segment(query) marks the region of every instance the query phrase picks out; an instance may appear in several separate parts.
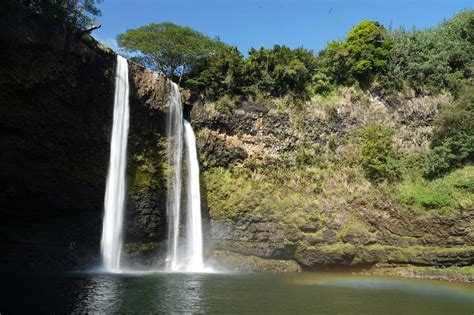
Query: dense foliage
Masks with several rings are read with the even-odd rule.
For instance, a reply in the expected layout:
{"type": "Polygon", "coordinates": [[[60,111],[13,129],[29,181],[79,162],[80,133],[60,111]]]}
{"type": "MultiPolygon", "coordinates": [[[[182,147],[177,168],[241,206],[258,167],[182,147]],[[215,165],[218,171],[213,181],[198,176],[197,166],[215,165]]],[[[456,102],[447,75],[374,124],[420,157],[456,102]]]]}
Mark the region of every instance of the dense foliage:
{"type": "Polygon", "coordinates": [[[397,178],[399,174],[396,165],[397,165],[393,150],[392,149],[392,142],[393,130],[389,128],[379,124],[370,123],[360,130],[359,133],[361,140],[359,145],[361,153],[361,165],[366,175],[366,177],[374,181],[381,181],[386,179],[393,180],[397,178]]]}
{"type": "Polygon", "coordinates": [[[387,30],[377,22],[363,21],[353,28],[348,34],[347,38],[343,42],[333,41],[318,55],[318,69],[321,74],[315,78],[319,89],[325,90],[324,84],[350,84],[357,82],[363,87],[368,87],[375,77],[385,74],[387,69],[391,50],[393,43],[387,30]],[[322,73],[324,80],[322,82],[318,82],[321,78],[322,73]]]}
{"type": "Polygon", "coordinates": [[[225,94],[235,96],[250,96],[260,94],[267,96],[281,97],[289,94],[302,98],[308,95],[308,87],[314,67],[314,56],[312,52],[303,48],[291,49],[286,46],[275,45],[272,49],[263,48],[250,50],[248,58],[244,59],[241,53],[234,47],[222,46],[219,52],[206,60],[200,65],[202,70],[198,72],[185,83],[187,87],[201,92],[210,98],[216,98],[225,94]]]}
{"type": "Polygon", "coordinates": [[[169,77],[180,76],[190,73],[200,60],[212,56],[216,51],[220,45],[218,41],[210,38],[188,27],[179,26],[168,22],[162,23],[153,23],[134,29],[129,30],[125,33],[118,36],[118,45],[122,48],[129,52],[135,53],[139,53],[138,59],[147,66],[160,71],[169,77]]]}
{"type": "Polygon", "coordinates": [[[100,16],[102,12],[95,6],[95,2],[100,4],[101,0],[21,0],[20,4],[35,13],[44,15],[50,18],[59,20],[76,29],[87,29],[95,25],[95,17],[100,16]]]}
{"type": "Polygon", "coordinates": [[[474,161],[474,88],[471,86],[464,91],[459,99],[454,104],[450,104],[443,109],[435,120],[431,144],[431,149],[428,156],[427,167],[425,174],[427,178],[433,178],[442,175],[455,168],[474,161]]]}
{"type": "Polygon", "coordinates": [[[389,64],[390,72],[388,77],[398,89],[404,83],[419,93],[436,93],[443,89],[456,92],[458,87],[467,79],[472,76],[474,64],[474,10],[459,13],[451,20],[446,21],[437,27],[424,30],[415,29],[408,31],[402,28],[392,33],[394,43],[389,64]]]}
{"type": "Polygon", "coordinates": [[[244,66],[243,57],[236,47],[222,44],[212,57],[200,60],[195,66],[195,70],[189,78],[186,78],[185,85],[194,91],[199,91],[208,97],[212,97],[226,95],[241,95],[244,84],[244,66]]]}
{"type": "Polygon", "coordinates": [[[161,70],[166,73],[170,73],[184,66],[186,70],[185,86],[209,99],[216,99],[223,96],[245,98],[261,95],[265,97],[277,97],[290,96],[296,99],[307,99],[315,94],[326,95],[339,86],[357,85],[386,97],[390,101],[389,95],[394,95],[407,87],[420,94],[434,94],[444,90],[457,94],[459,86],[463,85],[471,77],[474,66],[474,10],[462,12],[437,27],[424,30],[415,29],[408,31],[402,28],[391,32],[375,21],[363,21],[349,31],[346,38],[340,41],[332,41],[316,56],[312,51],[302,48],[291,49],[283,45],[276,45],[272,48],[250,49],[247,59],[234,47],[212,39],[189,28],[168,23],[152,24],[128,31],[118,37],[119,45],[131,52],[139,52],[141,60],[147,65],[161,70]]]}

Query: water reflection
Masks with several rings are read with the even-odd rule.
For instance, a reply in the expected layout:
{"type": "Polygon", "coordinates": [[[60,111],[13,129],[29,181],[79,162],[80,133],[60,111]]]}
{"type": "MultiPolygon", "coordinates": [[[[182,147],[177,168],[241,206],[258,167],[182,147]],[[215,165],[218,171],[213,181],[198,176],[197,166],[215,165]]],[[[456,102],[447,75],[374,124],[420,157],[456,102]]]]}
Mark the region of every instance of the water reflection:
{"type": "Polygon", "coordinates": [[[78,286],[82,289],[77,296],[77,300],[74,309],[74,313],[114,313],[118,311],[120,307],[122,296],[125,291],[125,285],[123,282],[123,278],[115,275],[97,274],[98,275],[93,275],[82,280],[82,283],[78,286]]]}
{"type": "Polygon", "coordinates": [[[145,313],[184,314],[205,313],[221,314],[225,313],[318,314],[455,314],[471,314],[474,310],[474,285],[468,284],[407,280],[383,279],[345,275],[289,274],[282,275],[268,274],[172,274],[165,273],[145,274],[80,274],[27,275],[23,276],[9,275],[0,277],[0,290],[0,313],[34,314],[38,313],[77,314],[145,313]]]}
{"type": "Polygon", "coordinates": [[[205,274],[176,274],[171,276],[167,274],[158,275],[154,286],[155,298],[153,299],[154,305],[153,309],[170,312],[183,313],[207,313],[208,311],[205,299],[205,274]]]}

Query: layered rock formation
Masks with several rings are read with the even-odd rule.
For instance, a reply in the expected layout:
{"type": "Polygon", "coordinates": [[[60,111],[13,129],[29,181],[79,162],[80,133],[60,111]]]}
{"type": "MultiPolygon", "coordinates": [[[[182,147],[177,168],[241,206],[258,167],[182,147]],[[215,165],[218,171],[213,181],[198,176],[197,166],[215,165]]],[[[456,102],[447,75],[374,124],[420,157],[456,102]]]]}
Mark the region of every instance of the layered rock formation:
{"type": "Polygon", "coordinates": [[[308,270],[337,266],[366,267],[381,263],[427,266],[468,266],[474,263],[473,209],[464,207],[439,210],[404,204],[396,199],[397,185],[374,184],[365,179],[357,165],[358,151],[353,135],[356,130],[368,122],[375,122],[391,126],[396,130],[394,145],[400,154],[425,151],[429,141],[430,127],[439,107],[449,101],[449,96],[427,97],[411,97],[401,100],[397,108],[390,107],[381,100],[359,91],[348,89],[332,100],[314,100],[297,108],[279,107],[278,100],[264,105],[241,103],[223,110],[210,103],[195,107],[192,113],[193,123],[197,131],[204,176],[207,181],[207,195],[210,217],[210,229],[209,244],[216,249],[264,258],[293,260],[308,270]]]}

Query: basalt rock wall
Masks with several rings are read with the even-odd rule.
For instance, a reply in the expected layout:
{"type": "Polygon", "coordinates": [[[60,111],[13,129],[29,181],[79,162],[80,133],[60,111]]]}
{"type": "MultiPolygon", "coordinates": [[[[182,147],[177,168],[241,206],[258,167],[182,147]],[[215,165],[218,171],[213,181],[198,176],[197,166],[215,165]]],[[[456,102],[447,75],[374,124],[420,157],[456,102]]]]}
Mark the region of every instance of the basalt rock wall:
{"type": "MultiPolygon", "coordinates": [[[[112,124],[116,54],[85,33],[69,34],[61,23],[21,9],[12,1],[0,11],[0,106],[0,163],[1,167],[0,202],[0,229],[2,252],[0,263],[20,269],[30,268],[52,270],[81,267],[99,262],[105,183],[108,165],[112,124]]],[[[164,168],[166,85],[164,78],[130,62],[130,129],[129,140],[127,225],[125,235],[126,241],[155,241],[163,238],[165,192],[164,168]]]]}

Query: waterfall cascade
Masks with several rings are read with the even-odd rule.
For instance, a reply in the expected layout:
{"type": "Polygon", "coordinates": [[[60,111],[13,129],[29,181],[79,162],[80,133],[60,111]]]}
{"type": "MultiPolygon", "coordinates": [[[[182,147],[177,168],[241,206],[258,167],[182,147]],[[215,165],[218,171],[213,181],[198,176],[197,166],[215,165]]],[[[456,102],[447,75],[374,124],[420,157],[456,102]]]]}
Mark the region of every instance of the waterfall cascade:
{"type": "Polygon", "coordinates": [[[199,167],[197,156],[195,137],[190,123],[183,119],[181,99],[178,86],[170,81],[169,109],[168,132],[169,145],[168,148],[168,165],[169,169],[168,178],[168,198],[167,202],[168,234],[168,244],[167,267],[168,271],[175,271],[196,272],[205,271],[203,260],[203,245],[201,211],[199,167]],[[185,233],[186,237],[181,237],[180,229],[181,211],[181,190],[182,168],[183,138],[184,138],[186,157],[186,171],[187,207],[185,233]]]}
{"type": "Polygon", "coordinates": [[[202,225],[201,210],[200,187],[199,165],[198,161],[195,136],[190,123],[185,120],[184,122],[186,150],[187,154],[187,168],[188,172],[187,185],[187,222],[188,252],[187,271],[201,271],[204,269],[203,258],[203,246],[202,225]]]}
{"type": "Polygon", "coordinates": [[[183,137],[183,117],[181,99],[178,86],[170,81],[170,91],[168,100],[169,104],[168,123],[167,127],[168,147],[168,176],[167,199],[168,238],[167,269],[173,271],[178,270],[179,256],[179,238],[181,197],[181,179],[182,159],[183,137]]]}
{"type": "Polygon", "coordinates": [[[129,93],[128,64],[126,59],[117,55],[117,62],[115,82],[115,91],[112,136],[111,141],[109,166],[106,184],[106,190],[104,204],[104,211],[103,226],[101,244],[101,251],[105,270],[112,272],[116,272],[120,271],[120,259],[122,247],[122,233],[126,192],[126,186],[125,177],[127,153],[127,141],[129,125],[129,93]]]}

